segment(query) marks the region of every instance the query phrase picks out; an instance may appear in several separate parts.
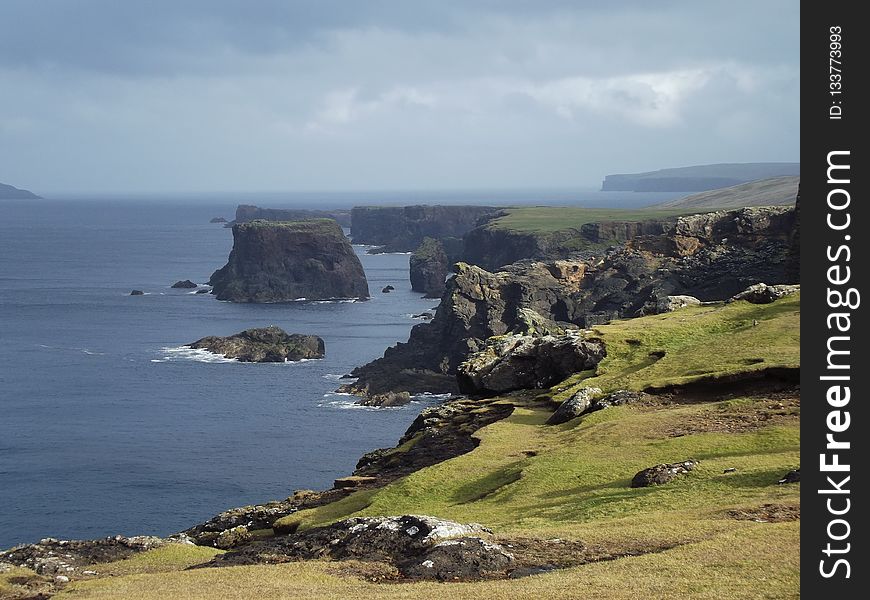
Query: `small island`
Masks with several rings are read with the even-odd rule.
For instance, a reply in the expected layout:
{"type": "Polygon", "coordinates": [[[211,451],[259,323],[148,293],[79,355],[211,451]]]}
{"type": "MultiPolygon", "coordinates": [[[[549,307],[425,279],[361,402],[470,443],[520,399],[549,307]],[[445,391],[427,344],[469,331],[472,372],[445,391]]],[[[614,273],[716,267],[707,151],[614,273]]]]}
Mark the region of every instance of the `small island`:
{"type": "Polygon", "coordinates": [[[42,199],[41,197],[28,190],[18,188],[8,184],[0,183],[0,200],[37,199],[42,199]]]}
{"type": "Polygon", "coordinates": [[[325,357],[325,344],[321,338],[313,335],[289,334],[277,326],[248,329],[237,334],[225,337],[213,336],[204,337],[186,346],[193,349],[201,349],[243,362],[293,362],[305,359],[317,359],[325,357]]]}
{"type": "Polygon", "coordinates": [[[234,244],[227,264],[213,274],[209,282],[218,300],[238,302],[267,303],[307,300],[369,299],[369,288],[363,268],[349,241],[336,221],[328,218],[304,221],[284,222],[255,221],[233,225],[234,244]]]}

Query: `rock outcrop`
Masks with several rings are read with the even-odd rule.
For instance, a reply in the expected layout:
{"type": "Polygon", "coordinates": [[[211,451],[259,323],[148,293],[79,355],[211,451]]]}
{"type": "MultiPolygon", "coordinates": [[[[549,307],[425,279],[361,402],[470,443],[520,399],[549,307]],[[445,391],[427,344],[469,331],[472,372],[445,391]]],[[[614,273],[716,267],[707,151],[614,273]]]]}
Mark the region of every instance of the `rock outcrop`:
{"type": "Polygon", "coordinates": [[[476,579],[491,573],[505,574],[514,561],[513,555],[500,545],[489,540],[490,530],[478,524],[463,524],[424,515],[403,515],[380,517],[358,517],[342,520],[333,524],[249,545],[244,548],[215,557],[209,566],[228,566],[259,563],[293,559],[370,560],[378,559],[389,562],[406,578],[439,580],[476,579]]]}
{"type": "Polygon", "coordinates": [[[589,327],[615,319],[638,316],[661,303],[670,305],[669,296],[692,296],[701,301],[722,301],[763,280],[771,284],[789,283],[786,269],[794,221],[794,210],[788,207],[761,207],[679,217],[665,234],[638,236],[619,247],[602,252],[578,253],[567,259],[543,262],[522,260],[494,273],[462,262],[456,265],[456,275],[449,279],[433,320],[413,327],[408,342],[388,349],[383,357],[354,370],[356,382],[343,387],[343,391],[366,395],[395,391],[424,392],[457,392],[456,368],[472,354],[484,349],[487,338],[509,334],[560,334],[567,327],[589,327]]]}
{"type": "Polygon", "coordinates": [[[334,220],[321,219],[308,221],[286,222],[255,221],[233,226],[234,245],[227,264],[213,274],[209,282],[213,287],[217,299],[238,302],[281,302],[299,300],[323,300],[345,298],[369,298],[369,290],[363,268],[349,241],[334,220]]]}
{"type": "Polygon", "coordinates": [[[145,294],[144,291],[136,289],[135,289],[131,291],[129,295],[132,296],[141,296],[145,294]]]}
{"type": "Polygon", "coordinates": [[[125,537],[119,535],[96,540],[61,540],[53,538],[45,538],[35,544],[25,544],[0,552],[0,561],[22,567],[29,568],[41,575],[52,575],[69,576],[94,563],[102,563],[125,559],[136,553],[152,549],[163,545],[169,541],[151,536],[141,536],[125,537]]]}
{"type": "Polygon", "coordinates": [[[236,210],[235,218],[232,224],[249,222],[259,220],[278,222],[299,221],[318,219],[332,219],[339,223],[342,227],[347,228],[351,227],[350,211],[341,209],[331,210],[303,209],[279,209],[263,208],[252,205],[239,205],[236,210]]]}
{"type": "Polygon", "coordinates": [[[354,243],[378,246],[378,251],[389,252],[413,252],[428,237],[452,243],[482,222],[498,212],[498,208],[482,206],[417,205],[401,207],[354,207],[351,212],[351,236],[354,243]]]}
{"type": "Polygon", "coordinates": [[[459,392],[475,396],[492,396],[515,390],[547,388],[578,372],[594,368],[607,355],[604,346],[600,341],[585,340],[578,332],[569,332],[560,336],[505,335],[489,338],[484,349],[472,355],[456,369],[459,392]]]}
{"type": "Polygon", "coordinates": [[[681,462],[656,465],[643,470],[635,474],[631,482],[631,488],[647,487],[655,485],[661,485],[670,482],[678,476],[685,474],[693,470],[697,465],[699,461],[693,460],[686,460],[681,462]]]}
{"type": "Polygon", "coordinates": [[[412,290],[418,292],[423,292],[427,298],[440,298],[446,288],[445,282],[449,272],[449,260],[442,243],[438,240],[426,237],[410,258],[410,278],[412,290]]]}
{"type": "Polygon", "coordinates": [[[731,302],[743,300],[753,304],[768,304],[786,296],[800,292],[800,285],[768,285],[764,283],[759,283],[751,286],[745,290],[731,297],[728,301],[731,302]]]}
{"type": "Polygon", "coordinates": [[[584,414],[589,410],[593,398],[603,393],[601,389],[596,387],[584,387],[577,391],[569,398],[563,401],[546,422],[547,425],[556,425],[564,423],[584,414]]]}
{"type": "Polygon", "coordinates": [[[359,400],[355,403],[363,406],[378,407],[393,407],[406,405],[410,403],[411,397],[408,392],[384,392],[386,393],[372,395],[359,400]]]}
{"type": "Polygon", "coordinates": [[[209,223],[214,224],[224,224],[228,222],[226,218],[222,217],[212,217],[214,218],[210,219],[209,223]]]}
{"type": "Polygon", "coordinates": [[[324,341],[320,338],[312,335],[289,334],[275,325],[264,328],[249,329],[237,334],[225,337],[209,336],[187,345],[191,348],[209,350],[207,351],[244,362],[289,362],[302,360],[323,358],[325,351],[324,341]]]}
{"type": "Polygon", "coordinates": [[[190,280],[180,280],[171,285],[171,288],[178,289],[193,289],[198,287],[198,285],[190,280]]]}

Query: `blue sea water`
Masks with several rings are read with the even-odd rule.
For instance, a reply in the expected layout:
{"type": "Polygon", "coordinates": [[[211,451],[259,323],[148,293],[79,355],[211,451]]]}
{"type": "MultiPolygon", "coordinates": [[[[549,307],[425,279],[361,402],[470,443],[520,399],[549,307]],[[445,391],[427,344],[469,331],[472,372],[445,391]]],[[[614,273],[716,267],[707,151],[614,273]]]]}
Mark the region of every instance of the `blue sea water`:
{"type": "MultiPolygon", "coordinates": [[[[116,534],[168,534],[191,526],[226,508],[288,496],[294,489],[329,487],[333,479],[349,474],[362,453],[394,444],[429,399],[423,398],[402,408],[372,409],[353,406],[351,398],[333,394],[339,376],[381,355],[386,347],[408,338],[413,314],[432,308],[435,302],[410,291],[407,255],[367,255],[358,247],[373,297],[367,302],[340,303],[232,304],[168,287],[181,278],[205,283],[213,271],[224,264],[233,242],[230,230],[208,222],[213,215],[231,218],[237,201],[186,198],[184,202],[135,199],[3,202],[0,210],[0,548],[49,536],[84,539],[116,534]],[[183,350],[181,346],[207,335],[229,335],[248,328],[275,324],[289,331],[322,336],[328,355],[322,360],[283,364],[245,364],[183,350]],[[379,291],[388,284],[397,288],[388,295],[379,291]],[[145,296],[129,296],[131,289],[144,290],[145,296]]],[[[517,203],[515,196],[476,194],[415,199],[419,201],[517,203]]],[[[668,199],[667,195],[609,195],[623,207],[668,199]]],[[[565,204],[565,195],[534,196],[535,203],[565,204]]],[[[362,198],[367,202],[402,203],[401,197],[362,198]]],[[[339,205],[344,196],[322,198],[339,205]]],[[[309,207],[323,207],[323,202],[310,199],[309,207]]]]}

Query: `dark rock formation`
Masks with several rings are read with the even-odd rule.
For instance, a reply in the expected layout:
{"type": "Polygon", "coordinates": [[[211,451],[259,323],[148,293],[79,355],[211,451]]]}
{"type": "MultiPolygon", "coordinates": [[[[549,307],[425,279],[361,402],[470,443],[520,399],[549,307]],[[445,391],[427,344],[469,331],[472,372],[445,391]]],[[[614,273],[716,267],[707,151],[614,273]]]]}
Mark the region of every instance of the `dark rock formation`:
{"type": "Polygon", "coordinates": [[[586,412],[592,412],[615,406],[625,405],[650,400],[650,395],[643,392],[624,390],[618,390],[604,396],[593,398],[586,412]]]}
{"type": "Polygon", "coordinates": [[[735,163],[733,164],[714,164],[665,169],[642,173],[607,175],[602,185],[602,191],[670,192],[697,192],[728,187],[751,181],[782,176],[796,176],[800,174],[800,163],[735,163]]]}
{"type": "Polygon", "coordinates": [[[440,298],[446,287],[445,283],[449,270],[449,260],[442,243],[438,240],[427,237],[410,257],[410,280],[413,291],[425,293],[426,298],[440,298]]]}
{"type": "Polygon", "coordinates": [[[386,350],[384,357],[353,371],[352,375],[359,378],[356,382],[341,387],[342,391],[366,395],[380,394],[387,391],[432,392],[458,392],[455,378],[456,368],[472,353],[483,349],[488,338],[509,333],[563,333],[554,320],[568,320],[572,292],[576,291],[582,276],[582,262],[556,261],[552,263],[519,263],[497,273],[491,273],[480,268],[462,263],[456,264],[457,274],[448,281],[447,288],[432,322],[417,325],[412,329],[409,341],[386,350]]]}
{"type": "Polygon", "coordinates": [[[514,390],[547,388],[563,380],[571,374],[593,368],[607,355],[604,346],[600,341],[586,341],[574,331],[560,336],[505,335],[489,338],[484,349],[472,355],[457,368],[457,382],[461,393],[477,396],[492,396],[514,390]]]}
{"type": "Polygon", "coordinates": [[[7,563],[31,569],[41,575],[61,575],[66,576],[76,573],[86,566],[125,559],[136,553],[152,549],[169,542],[160,538],[149,536],[126,537],[118,535],[97,540],[60,540],[53,538],[46,538],[35,544],[20,545],[6,551],[0,551],[0,563],[7,563]]]}
{"type": "Polygon", "coordinates": [[[144,291],[136,289],[135,289],[131,291],[129,295],[132,296],[139,296],[144,295],[144,291]]]}
{"type": "Polygon", "coordinates": [[[747,289],[731,297],[728,301],[731,302],[743,300],[753,304],[768,304],[786,296],[800,292],[800,285],[768,285],[764,283],[759,283],[748,287],[747,289]]]}
{"type": "Polygon", "coordinates": [[[233,224],[261,220],[277,222],[300,221],[319,219],[332,219],[338,222],[341,227],[347,228],[351,227],[350,211],[338,209],[334,210],[299,209],[278,209],[262,208],[251,205],[238,205],[233,224]]]}
{"type": "Polygon", "coordinates": [[[180,289],[190,289],[197,288],[199,285],[189,280],[181,280],[172,284],[171,288],[180,289]]]}
{"type": "Polygon", "coordinates": [[[778,482],[778,484],[787,484],[800,482],[800,468],[793,470],[786,473],[778,482]]]}
{"type": "Polygon", "coordinates": [[[207,294],[211,292],[211,290],[209,289],[200,289],[195,292],[195,293],[200,295],[203,294],[207,294]]]}
{"type": "Polygon", "coordinates": [[[381,407],[391,407],[402,406],[408,404],[411,398],[409,392],[384,392],[386,393],[368,396],[356,402],[356,404],[364,406],[381,407]]]}
{"type": "Polygon", "coordinates": [[[41,197],[27,190],[17,188],[7,184],[0,183],[0,200],[13,199],[41,199],[41,197]]]}
{"type": "Polygon", "coordinates": [[[360,261],[338,224],[332,220],[317,220],[281,223],[258,221],[233,226],[234,245],[227,264],[212,275],[210,282],[218,299],[239,302],[279,302],[303,299],[313,300],[345,298],[369,298],[369,293],[366,278],[360,261]]]}
{"type": "Polygon", "coordinates": [[[209,223],[215,224],[218,223],[226,223],[228,222],[226,218],[222,217],[215,217],[211,219],[210,219],[209,223]]]}
{"type": "Polygon", "coordinates": [[[247,527],[243,525],[240,525],[223,531],[218,535],[214,542],[214,547],[221,549],[228,549],[249,543],[253,538],[247,527]]]}
{"type": "Polygon", "coordinates": [[[286,559],[381,560],[389,562],[405,577],[436,580],[477,579],[489,573],[505,574],[515,558],[502,547],[486,539],[492,532],[480,525],[458,523],[423,515],[405,515],[381,517],[357,517],[343,520],[333,524],[248,545],[244,548],[221,555],[211,561],[210,566],[226,566],[261,563],[279,561],[281,556],[286,559]]]}
{"type": "Polygon", "coordinates": [[[354,207],[351,212],[351,236],[355,244],[367,244],[381,247],[378,251],[393,252],[411,252],[418,248],[426,237],[442,240],[449,238],[460,238],[483,220],[495,215],[499,209],[491,207],[473,206],[418,205],[401,207],[354,207]]]}
{"type": "Polygon", "coordinates": [[[389,293],[395,290],[394,286],[390,285],[388,285],[381,289],[382,293],[389,293]]]}
{"type": "Polygon", "coordinates": [[[665,464],[659,464],[641,471],[634,476],[631,482],[631,488],[648,487],[654,485],[661,485],[669,482],[678,476],[692,471],[697,465],[699,461],[693,460],[688,460],[680,462],[665,464]]]}
{"type": "Polygon", "coordinates": [[[320,337],[310,335],[290,334],[275,326],[247,330],[228,337],[209,336],[192,343],[187,346],[194,349],[202,349],[244,362],[283,362],[323,358],[325,351],[324,342],[320,337]]]}
{"type": "Polygon", "coordinates": [[[561,403],[557,409],[546,422],[547,425],[555,425],[564,423],[586,413],[590,407],[592,401],[595,396],[602,394],[602,389],[594,387],[587,387],[579,390],[566,400],[561,403]]]}

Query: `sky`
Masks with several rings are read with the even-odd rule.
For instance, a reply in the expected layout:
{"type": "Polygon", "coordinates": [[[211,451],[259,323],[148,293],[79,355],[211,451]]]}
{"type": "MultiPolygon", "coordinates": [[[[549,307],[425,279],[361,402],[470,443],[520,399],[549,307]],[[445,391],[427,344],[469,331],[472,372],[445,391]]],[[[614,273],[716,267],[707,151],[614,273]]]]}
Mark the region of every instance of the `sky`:
{"type": "Polygon", "coordinates": [[[607,175],[710,162],[799,161],[799,2],[795,0],[522,1],[516,0],[150,0],[142,3],[111,0],[0,0],[0,181],[42,193],[113,192],[308,191],[593,188],[607,175]]]}

